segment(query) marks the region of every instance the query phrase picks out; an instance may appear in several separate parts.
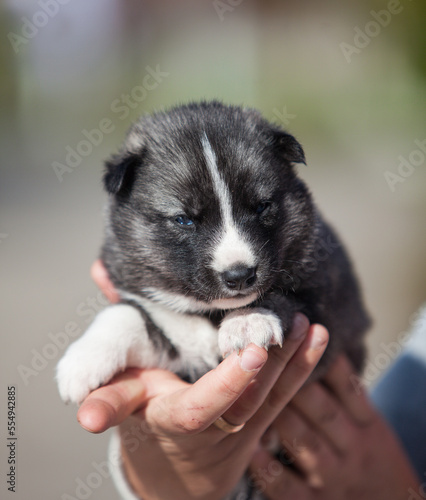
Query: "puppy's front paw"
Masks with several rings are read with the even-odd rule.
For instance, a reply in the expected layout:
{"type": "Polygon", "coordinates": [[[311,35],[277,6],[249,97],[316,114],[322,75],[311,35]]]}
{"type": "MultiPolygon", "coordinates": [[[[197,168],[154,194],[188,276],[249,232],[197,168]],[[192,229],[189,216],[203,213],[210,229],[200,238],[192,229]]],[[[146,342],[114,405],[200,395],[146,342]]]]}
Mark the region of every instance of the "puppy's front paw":
{"type": "Polygon", "coordinates": [[[69,402],[79,404],[85,399],[90,392],[109,381],[116,373],[124,369],[126,363],[121,363],[117,358],[114,352],[108,352],[95,345],[91,346],[86,342],[77,341],[69,347],[64,356],[58,364],[56,376],[60,395],[64,402],[69,402]]]}
{"type": "Polygon", "coordinates": [[[57,380],[61,397],[66,402],[80,403],[93,390],[111,380],[113,376],[126,368],[128,359],[137,365],[138,356],[132,355],[148,345],[146,326],[139,311],[132,306],[125,304],[117,304],[108,307],[99,313],[84,335],[69,347],[57,367],[57,380]]]}
{"type": "Polygon", "coordinates": [[[219,336],[218,340],[220,352],[224,356],[235,350],[239,351],[244,349],[251,343],[267,349],[271,345],[275,344],[282,345],[283,337],[280,319],[271,311],[263,308],[255,308],[235,311],[227,315],[222,322],[219,332],[219,336]]]}

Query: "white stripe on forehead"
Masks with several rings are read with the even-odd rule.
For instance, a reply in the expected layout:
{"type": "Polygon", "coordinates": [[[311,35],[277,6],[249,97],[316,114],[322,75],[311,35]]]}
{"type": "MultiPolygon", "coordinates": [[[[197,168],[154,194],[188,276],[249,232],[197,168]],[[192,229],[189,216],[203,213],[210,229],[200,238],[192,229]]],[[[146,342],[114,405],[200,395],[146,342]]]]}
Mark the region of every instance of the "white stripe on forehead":
{"type": "Polygon", "coordinates": [[[202,138],[202,141],[205,159],[213,182],[213,188],[219,200],[221,213],[225,223],[232,220],[232,205],[228,187],[218,171],[216,156],[205,133],[202,138]]]}
{"type": "Polygon", "coordinates": [[[213,189],[219,201],[220,210],[223,222],[223,227],[219,242],[214,250],[213,259],[211,266],[216,272],[222,272],[238,264],[242,264],[246,267],[256,267],[256,259],[249,244],[239,232],[235,224],[232,213],[232,202],[230,192],[226,183],[220,173],[217,164],[216,156],[205,133],[201,139],[207,166],[213,182],[213,189]]]}

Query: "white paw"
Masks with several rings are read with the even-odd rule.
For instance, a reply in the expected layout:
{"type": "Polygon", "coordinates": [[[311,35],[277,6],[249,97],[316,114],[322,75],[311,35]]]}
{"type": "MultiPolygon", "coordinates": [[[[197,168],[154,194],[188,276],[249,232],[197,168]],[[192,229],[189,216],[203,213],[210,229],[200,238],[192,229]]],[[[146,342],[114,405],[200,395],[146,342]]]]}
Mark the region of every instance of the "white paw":
{"type": "Polygon", "coordinates": [[[233,351],[241,351],[251,343],[261,347],[267,348],[271,345],[277,344],[281,346],[283,339],[282,329],[280,320],[272,311],[261,308],[255,308],[251,309],[245,309],[232,312],[225,317],[220,327],[218,340],[220,352],[224,356],[233,351]]]}
{"type": "Polygon", "coordinates": [[[56,377],[61,398],[66,402],[81,403],[90,392],[111,380],[113,376],[126,368],[128,359],[134,358],[133,353],[139,350],[147,336],[145,325],[140,314],[134,307],[124,304],[119,304],[108,307],[99,313],[84,335],[70,346],[58,364],[56,377]]]}
{"type": "Polygon", "coordinates": [[[117,358],[115,350],[111,347],[110,351],[106,346],[91,345],[82,338],[70,346],[63,357],[58,364],[56,376],[60,395],[64,402],[69,402],[79,404],[86,398],[91,391],[106,383],[117,373],[125,369],[125,359],[121,360],[117,358]]]}

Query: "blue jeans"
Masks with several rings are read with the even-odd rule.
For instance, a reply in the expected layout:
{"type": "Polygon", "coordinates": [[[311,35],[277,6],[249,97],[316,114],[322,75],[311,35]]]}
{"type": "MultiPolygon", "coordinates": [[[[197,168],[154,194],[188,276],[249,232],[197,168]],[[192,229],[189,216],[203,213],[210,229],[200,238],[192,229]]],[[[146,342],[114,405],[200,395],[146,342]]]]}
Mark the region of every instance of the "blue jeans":
{"type": "Polygon", "coordinates": [[[416,325],[413,334],[402,353],[372,391],[371,396],[374,404],[398,435],[421,481],[424,481],[426,473],[426,308],[424,308],[423,313],[416,325]]]}

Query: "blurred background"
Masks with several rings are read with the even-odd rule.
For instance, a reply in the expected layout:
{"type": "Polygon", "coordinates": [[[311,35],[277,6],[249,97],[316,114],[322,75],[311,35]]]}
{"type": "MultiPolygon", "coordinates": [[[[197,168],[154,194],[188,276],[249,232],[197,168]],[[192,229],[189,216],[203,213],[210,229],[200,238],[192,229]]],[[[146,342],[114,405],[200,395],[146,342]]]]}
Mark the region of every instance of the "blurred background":
{"type": "Polygon", "coordinates": [[[53,369],[75,332],[82,331],[105,302],[91,281],[88,270],[98,254],[103,232],[102,209],[105,199],[101,184],[103,160],[116,150],[131,122],[140,115],[192,100],[218,98],[225,102],[256,107],[268,118],[294,133],[304,146],[309,166],[300,170],[327,219],[337,228],[352,255],[374,323],[370,336],[366,383],[370,388],[393,359],[389,346],[399,342],[426,296],[425,225],[426,193],[426,43],[426,3],[407,1],[350,1],[156,0],[8,0],[0,8],[1,164],[0,181],[1,349],[0,438],[1,498],[114,500],[118,497],[104,468],[109,435],[91,436],[76,424],[76,408],[63,405],[57,393],[53,369]],[[17,494],[7,492],[6,410],[7,388],[11,384],[17,388],[17,494]]]}

